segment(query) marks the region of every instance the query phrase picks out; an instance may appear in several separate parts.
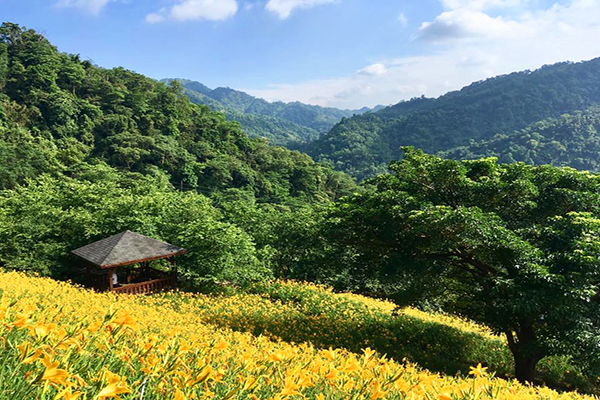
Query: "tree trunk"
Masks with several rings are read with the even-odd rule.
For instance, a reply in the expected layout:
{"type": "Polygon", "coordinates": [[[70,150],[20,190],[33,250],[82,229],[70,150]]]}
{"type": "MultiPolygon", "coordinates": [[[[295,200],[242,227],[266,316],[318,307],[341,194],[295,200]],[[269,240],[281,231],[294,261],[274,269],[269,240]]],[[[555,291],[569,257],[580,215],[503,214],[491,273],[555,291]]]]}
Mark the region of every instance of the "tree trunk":
{"type": "Polygon", "coordinates": [[[519,382],[524,383],[532,383],[534,379],[535,375],[535,371],[538,361],[537,357],[529,357],[517,355],[513,353],[515,364],[515,376],[519,382]]]}
{"type": "Polygon", "coordinates": [[[519,330],[514,333],[510,331],[505,332],[510,350],[513,355],[515,364],[515,376],[520,383],[532,383],[534,379],[536,366],[542,357],[539,353],[539,349],[537,345],[537,339],[533,327],[528,324],[521,324],[519,330]]]}

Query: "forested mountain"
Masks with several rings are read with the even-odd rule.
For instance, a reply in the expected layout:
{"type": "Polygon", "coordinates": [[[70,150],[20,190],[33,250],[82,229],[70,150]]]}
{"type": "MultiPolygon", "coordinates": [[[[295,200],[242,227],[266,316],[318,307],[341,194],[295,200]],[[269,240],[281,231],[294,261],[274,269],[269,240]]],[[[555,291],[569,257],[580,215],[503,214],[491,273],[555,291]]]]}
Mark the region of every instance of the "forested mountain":
{"type": "Polygon", "coordinates": [[[459,91],[451,92],[436,99],[418,98],[389,107],[376,112],[344,119],[329,132],[307,146],[307,152],[318,159],[331,161],[336,168],[350,173],[356,177],[363,178],[385,170],[390,161],[401,157],[400,146],[411,145],[421,148],[428,152],[444,151],[459,146],[470,145],[472,141],[488,140],[499,134],[509,134],[538,121],[585,109],[600,101],[600,58],[585,62],[575,63],[566,62],[543,67],[535,71],[524,71],[501,76],[474,83],[459,91]]]}
{"type": "MultiPolygon", "coordinates": [[[[323,133],[328,131],[343,118],[364,113],[372,110],[366,107],[356,110],[342,110],[334,108],[309,105],[298,102],[287,103],[281,102],[270,102],[233,89],[220,87],[213,90],[198,82],[182,79],[177,79],[184,88],[184,92],[194,103],[208,105],[214,110],[222,112],[230,119],[241,123],[243,132],[251,136],[268,138],[270,143],[291,146],[296,143],[301,143],[316,139],[323,133]]],[[[166,79],[162,82],[169,83],[174,79],[166,79]]],[[[373,109],[378,110],[382,106],[378,106],[373,109]]]]}
{"type": "Polygon", "coordinates": [[[507,135],[497,135],[491,139],[439,153],[444,157],[456,159],[474,159],[483,157],[494,156],[498,157],[500,162],[510,163],[520,161],[535,165],[546,164],[561,166],[570,166],[578,169],[600,171],[600,107],[596,106],[584,111],[577,111],[571,114],[565,114],[557,118],[552,118],[544,120],[507,135]]]}
{"type": "Polygon", "coordinates": [[[0,30],[0,188],[10,188],[44,172],[73,175],[85,164],[105,163],[124,171],[156,176],[179,187],[209,193],[235,188],[248,191],[262,202],[285,202],[295,197],[312,202],[336,197],[354,185],[349,178],[313,161],[309,156],[282,148],[269,146],[264,140],[250,138],[243,133],[238,123],[229,121],[221,114],[205,106],[195,105],[184,95],[179,84],[166,85],[122,68],[102,69],[82,60],[76,55],[61,53],[42,36],[32,30],[25,30],[14,24],[3,24],[0,30]]]}

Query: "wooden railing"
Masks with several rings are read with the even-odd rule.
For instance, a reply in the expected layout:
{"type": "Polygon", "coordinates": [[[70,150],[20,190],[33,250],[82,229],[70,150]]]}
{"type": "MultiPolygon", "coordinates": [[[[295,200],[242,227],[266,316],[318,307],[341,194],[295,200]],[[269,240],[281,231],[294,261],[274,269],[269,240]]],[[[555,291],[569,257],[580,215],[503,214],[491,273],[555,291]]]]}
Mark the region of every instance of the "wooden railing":
{"type": "Polygon", "coordinates": [[[113,288],[112,291],[116,293],[125,294],[147,294],[176,288],[176,277],[168,277],[132,284],[128,284],[113,288]]]}

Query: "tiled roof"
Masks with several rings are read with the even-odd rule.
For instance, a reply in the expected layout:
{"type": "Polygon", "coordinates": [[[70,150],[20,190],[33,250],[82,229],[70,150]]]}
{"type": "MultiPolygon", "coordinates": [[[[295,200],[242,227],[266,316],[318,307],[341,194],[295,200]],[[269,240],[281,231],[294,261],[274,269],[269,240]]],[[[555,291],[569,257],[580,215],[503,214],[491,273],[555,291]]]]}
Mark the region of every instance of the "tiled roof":
{"type": "Polygon", "coordinates": [[[107,268],[131,264],[144,261],[169,257],[185,253],[185,249],[133,232],[128,230],[126,231],[87,245],[70,252],[101,268],[107,268]]]}

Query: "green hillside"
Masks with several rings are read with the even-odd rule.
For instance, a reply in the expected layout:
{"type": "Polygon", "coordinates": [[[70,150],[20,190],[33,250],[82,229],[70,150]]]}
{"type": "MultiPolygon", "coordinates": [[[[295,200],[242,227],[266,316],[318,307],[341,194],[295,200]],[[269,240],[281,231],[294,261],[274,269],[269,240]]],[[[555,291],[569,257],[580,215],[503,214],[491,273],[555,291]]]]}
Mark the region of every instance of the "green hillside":
{"type": "Polygon", "coordinates": [[[475,83],[458,91],[449,93],[436,99],[418,98],[392,106],[375,113],[357,116],[343,120],[328,133],[307,146],[308,153],[319,159],[331,161],[336,168],[350,173],[356,177],[361,178],[383,171],[390,161],[401,157],[400,147],[407,145],[419,147],[428,152],[444,151],[459,146],[469,145],[473,141],[487,140],[498,134],[509,134],[538,121],[585,109],[600,101],[600,59],[595,59],[587,62],[573,63],[561,63],[543,67],[535,71],[525,71],[501,76],[475,83]]]}
{"type": "MultiPolygon", "coordinates": [[[[264,137],[274,144],[292,146],[297,143],[302,143],[316,139],[323,133],[328,131],[343,118],[364,113],[371,110],[367,108],[356,110],[342,110],[334,108],[309,105],[298,102],[287,103],[281,102],[270,102],[233,89],[220,87],[213,90],[198,82],[182,79],[178,79],[184,88],[184,92],[194,103],[208,105],[214,110],[223,112],[230,119],[240,123],[244,132],[252,137],[264,137]]],[[[166,79],[162,82],[170,82],[174,79],[166,79]]]]}
{"type": "MultiPolygon", "coordinates": [[[[225,106],[218,101],[198,91],[184,87],[183,91],[193,103],[209,106],[212,110],[220,112],[224,114],[228,119],[241,123],[242,129],[248,136],[255,137],[263,137],[269,140],[269,142],[275,145],[288,145],[304,142],[318,138],[320,133],[316,130],[307,126],[303,126],[282,118],[264,115],[251,114],[238,110],[234,108],[225,106]]],[[[193,81],[191,86],[199,88],[201,84],[195,85],[193,81]]]]}
{"type": "Polygon", "coordinates": [[[208,193],[235,188],[248,191],[260,201],[281,203],[293,198],[301,198],[306,201],[320,201],[336,197],[354,185],[350,179],[314,161],[307,155],[268,145],[264,140],[250,138],[243,133],[238,123],[227,120],[222,114],[190,102],[178,84],[169,86],[122,68],[106,69],[97,67],[75,55],[61,53],[37,32],[6,23],[0,28],[0,188],[9,188],[45,172],[72,175],[86,164],[105,163],[120,170],[160,177],[178,187],[208,193]]]}
{"type": "Polygon", "coordinates": [[[498,157],[500,162],[512,162],[521,161],[530,164],[550,164],[560,166],[570,166],[578,169],[600,171],[600,108],[593,107],[584,111],[577,111],[571,114],[565,114],[557,118],[552,118],[544,120],[507,135],[497,135],[489,140],[449,150],[440,154],[445,157],[457,159],[474,159],[483,157],[494,156],[498,157]]]}

